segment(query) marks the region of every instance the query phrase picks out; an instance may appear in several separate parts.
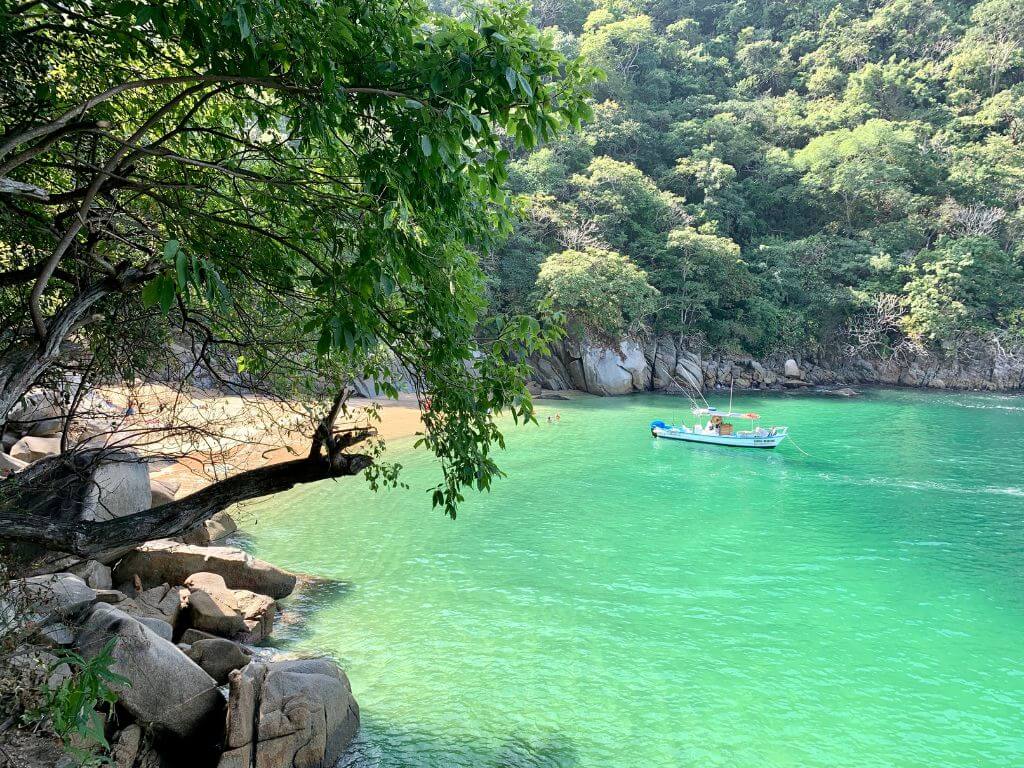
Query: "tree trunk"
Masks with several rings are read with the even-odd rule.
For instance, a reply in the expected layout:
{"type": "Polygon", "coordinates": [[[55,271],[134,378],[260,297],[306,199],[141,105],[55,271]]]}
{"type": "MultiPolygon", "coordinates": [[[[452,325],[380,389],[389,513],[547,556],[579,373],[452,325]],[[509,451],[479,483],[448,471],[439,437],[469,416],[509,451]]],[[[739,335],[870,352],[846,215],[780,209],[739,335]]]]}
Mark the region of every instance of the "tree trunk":
{"type": "Polygon", "coordinates": [[[129,516],[103,521],[84,521],[77,519],[77,506],[83,484],[88,482],[90,465],[100,460],[104,451],[100,449],[54,457],[39,462],[5,480],[0,486],[0,540],[35,544],[84,557],[110,556],[123,553],[148,540],[176,536],[197,527],[214,514],[238,502],[277,493],[305,483],[357,474],[372,463],[371,457],[361,454],[336,454],[332,459],[319,454],[243,472],[207,487],[182,499],[129,516]]]}
{"type": "Polygon", "coordinates": [[[152,272],[131,268],[122,274],[104,279],[84,288],[72,297],[64,307],[50,320],[45,338],[38,344],[23,346],[10,353],[0,366],[0,425],[6,422],[9,412],[18,401],[60,357],[62,345],[73,331],[82,324],[95,304],[109,295],[136,287],[152,277],[152,272]]]}

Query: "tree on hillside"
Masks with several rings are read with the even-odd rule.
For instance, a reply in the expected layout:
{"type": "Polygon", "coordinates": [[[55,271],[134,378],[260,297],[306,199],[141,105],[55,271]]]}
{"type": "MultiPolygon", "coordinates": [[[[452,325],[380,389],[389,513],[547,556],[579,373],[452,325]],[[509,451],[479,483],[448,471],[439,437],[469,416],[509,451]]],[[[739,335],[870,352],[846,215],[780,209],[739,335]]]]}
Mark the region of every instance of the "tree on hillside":
{"type": "Polygon", "coordinates": [[[918,195],[932,180],[928,171],[929,162],[912,127],[875,119],[853,129],[830,132],[813,140],[794,155],[794,163],[804,172],[803,183],[807,189],[821,196],[822,206],[838,202],[846,227],[863,226],[866,216],[894,219],[905,218],[920,204],[918,195]]]}
{"type": "Polygon", "coordinates": [[[990,237],[973,236],[942,240],[934,249],[921,252],[917,257],[906,291],[910,310],[904,320],[904,327],[912,337],[936,341],[954,341],[959,337],[978,336],[999,327],[1000,316],[1009,307],[1019,306],[1024,299],[1024,270],[990,237]]]}
{"type": "Polygon", "coordinates": [[[737,244],[726,238],[688,228],[679,228],[669,234],[664,260],[655,274],[656,281],[665,295],[667,312],[677,314],[680,340],[689,332],[701,329],[712,317],[712,312],[723,298],[731,295],[737,290],[737,274],[740,270],[740,249],[737,244]]]}
{"type": "Polygon", "coordinates": [[[376,352],[383,347],[414,375],[417,391],[432,394],[424,441],[440,458],[445,473],[433,500],[453,516],[465,485],[485,489],[498,471],[489,448],[500,437],[490,413],[504,409],[523,419],[532,414],[521,368],[507,362],[514,352],[542,349],[550,335],[534,321],[509,323],[481,336],[483,276],[472,252],[508,229],[511,208],[504,186],[509,141],[529,148],[589,113],[582,99],[592,72],[561,56],[526,22],[527,8],[512,3],[480,8],[463,22],[432,14],[423,3],[188,2],[79,2],[5,5],[0,20],[4,53],[0,150],[0,348],[0,423],[30,387],[63,378],[68,369],[100,379],[131,371],[123,350],[112,361],[97,353],[110,338],[188,338],[211,375],[223,375],[225,357],[238,365],[230,384],[255,391],[330,385],[308,456],[286,471],[265,470],[141,515],[135,527],[105,523],[53,526],[53,504],[24,502],[63,475],[82,473],[81,459],[55,458],[3,482],[0,515],[6,537],[39,541],[85,554],[104,543],[146,538],[180,531],[239,497],[362,470],[369,458],[346,452],[365,432],[335,433],[334,424],[346,401],[342,372],[375,379],[385,392],[394,392],[391,371],[376,352]]]}
{"type": "Polygon", "coordinates": [[[584,251],[565,251],[551,255],[541,266],[537,280],[537,290],[543,297],[565,313],[577,332],[604,340],[612,340],[638,332],[644,321],[655,311],[658,292],[648,283],[646,273],[640,269],[627,257],[612,251],[590,248],[584,251]]]}

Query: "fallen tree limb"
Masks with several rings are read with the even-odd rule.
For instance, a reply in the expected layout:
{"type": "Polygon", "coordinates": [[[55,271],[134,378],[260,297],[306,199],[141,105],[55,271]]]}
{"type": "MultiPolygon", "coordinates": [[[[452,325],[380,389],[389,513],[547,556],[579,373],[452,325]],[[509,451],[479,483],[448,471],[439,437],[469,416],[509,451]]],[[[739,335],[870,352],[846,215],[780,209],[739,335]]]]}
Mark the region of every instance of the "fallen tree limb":
{"type": "Polygon", "coordinates": [[[0,540],[35,544],[85,557],[118,551],[127,551],[148,540],[178,536],[197,527],[214,514],[236,503],[277,493],[299,485],[331,478],[356,475],[372,463],[371,457],[363,454],[314,455],[239,473],[176,501],[132,515],[103,521],[83,521],[74,518],[82,484],[88,482],[88,466],[99,459],[100,450],[91,450],[44,460],[0,483],[0,540]]]}

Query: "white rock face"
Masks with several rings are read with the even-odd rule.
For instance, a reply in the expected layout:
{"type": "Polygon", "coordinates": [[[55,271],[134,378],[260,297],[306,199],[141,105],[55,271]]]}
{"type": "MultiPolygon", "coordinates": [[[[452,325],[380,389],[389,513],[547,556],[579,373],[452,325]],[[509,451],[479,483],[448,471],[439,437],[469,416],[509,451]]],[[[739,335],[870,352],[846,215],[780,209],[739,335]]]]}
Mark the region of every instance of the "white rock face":
{"type": "Polygon", "coordinates": [[[784,368],[785,376],[789,378],[801,378],[801,373],[799,367],[794,359],[790,358],[785,361],[784,368]]]}
{"type": "Polygon", "coordinates": [[[694,353],[682,352],[679,356],[675,367],[676,376],[690,386],[694,390],[701,391],[703,387],[703,371],[700,357],[694,353]]]}
{"type": "Polygon", "coordinates": [[[588,392],[601,395],[621,395],[636,391],[643,391],[650,376],[650,370],[641,345],[634,341],[628,340],[620,343],[618,349],[588,345],[583,348],[581,361],[588,392]]]}

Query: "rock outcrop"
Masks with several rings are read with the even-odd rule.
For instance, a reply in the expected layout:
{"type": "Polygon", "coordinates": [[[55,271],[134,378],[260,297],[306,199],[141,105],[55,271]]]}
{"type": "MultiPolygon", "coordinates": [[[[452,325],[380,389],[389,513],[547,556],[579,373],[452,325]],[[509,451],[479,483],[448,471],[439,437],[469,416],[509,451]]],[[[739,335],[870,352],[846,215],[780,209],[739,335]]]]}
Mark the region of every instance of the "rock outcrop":
{"type": "Polygon", "coordinates": [[[189,593],[187,589],[170,585],[165,583],[151,589],[136,593],[134,597],[125,600],[118,604],[118,608],[128,614],[138,618],[147,618],[160,620],[173,628],[177,623],[182,610],[189,602],[189,593]]]}
{"type": "Polygon", "coordinates": [[[276,612],[276,604],[272,598],[246,590],[235,590],[227,587],[223,578],[217,574],[201,572],[188,577],[185,584],[191,591],[189,602],[191,610],[190,620],[191,626],[197,629],[225,637],[233,637],[250,644],[258,643],[270,634],[276,612]]]}
{"type": "Polygon", "coordinates": [[[110,568],[106,565],[95,560],[86,560],[79,564],[70,568],[69,571],[80,578],[90,587],[95,590],[108,590],[112,588],[112,573],[110,568]]]}
{"type": "Polygon", "coordinates": [[[901,363],[842,356],[839,350],[830,355],[791,354],[770,356],[760,359],[724,353],[700,354],[675,337],[662,336],[645,340],[626,340],[614,345],[568,340],[553,346],[551,356],[529,358],[534,383],[550,391],[573,389],[598,395],[616,395],[642,391],[689,392],[734,386],[738,389],[771,389],[847,385],[895,385],[941,389],[1016,390],[1024,388],[1024,370],[1007,362],[993,359],[981,350],[964,362],[932,355],[901,363]]]}
{"type": "Polygon", "coordinates": [[[193,574],[201,572],[215,573],[224,579],[227,586],[233,589],[245,589],[277,599],[288,596],[295,588],[296,576],[261,560],[252,557],[240,549],[229,547],[211,547],[183,544],[167,539],[150,541],[126,555],[117,565],[114,572],[115,583],[131,582],[137,575],[145,586],[164,584],[182,584],[193,574]]]}
{"type": "Polygon", "coordinates": [[[23,462],[30,463],[47,457],[56,455],[60,453],[60,439],[55,437],[45,437],[25,436],[18,440],[11,448],[9,452],[12,457],[23,462]]]}
{"type": "Polygon", "coordinates": [[[225,746],[218,768],[278,768],[285,765],[294,768],[328,768],[333,767],[359,728],[359,711],[346,676],[334,663],[326,659],[303,660],[265,663],[254,662],[229,675],[230,689],[225,746]]]}
{"type": "Polygon", "coordinates": [[[203,523],[203,525],[189,532],[182,537],[185,544],[206,545],[216,543],[225,539],[237,530],[237,526],[233,518],[227,512],[218,512],[203,523]]]}

